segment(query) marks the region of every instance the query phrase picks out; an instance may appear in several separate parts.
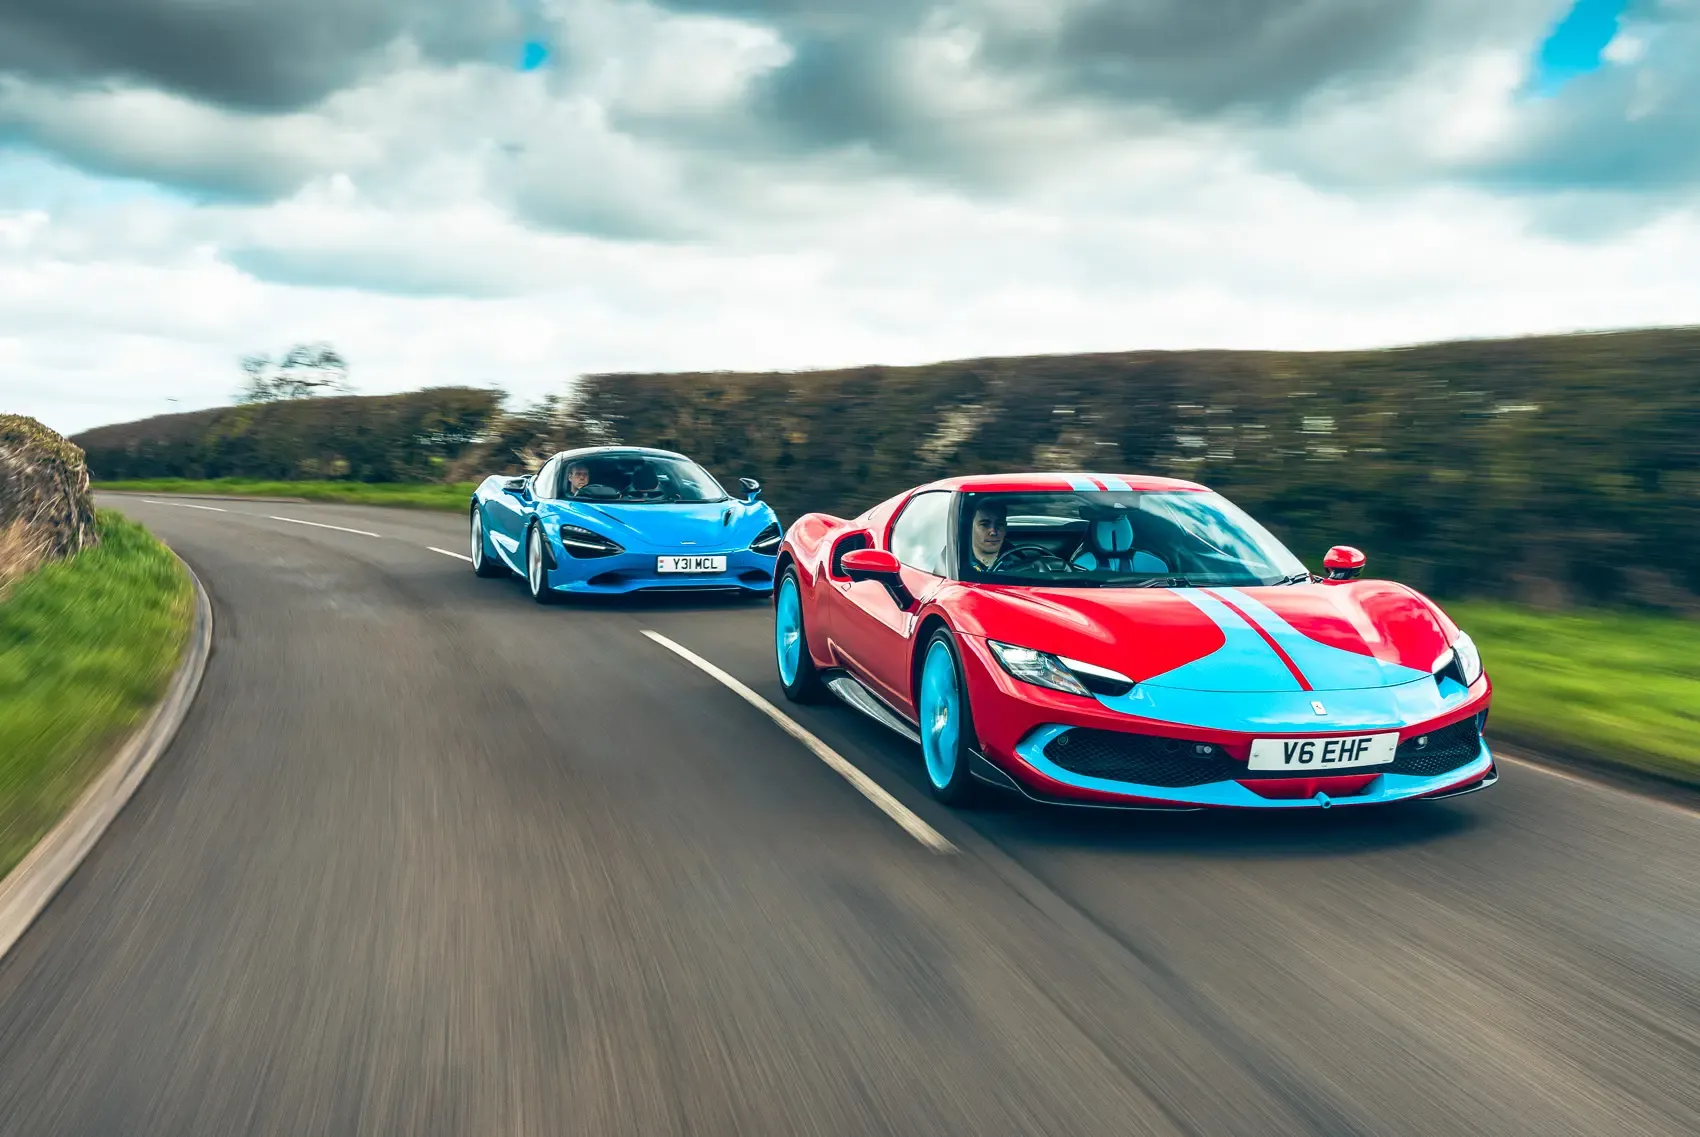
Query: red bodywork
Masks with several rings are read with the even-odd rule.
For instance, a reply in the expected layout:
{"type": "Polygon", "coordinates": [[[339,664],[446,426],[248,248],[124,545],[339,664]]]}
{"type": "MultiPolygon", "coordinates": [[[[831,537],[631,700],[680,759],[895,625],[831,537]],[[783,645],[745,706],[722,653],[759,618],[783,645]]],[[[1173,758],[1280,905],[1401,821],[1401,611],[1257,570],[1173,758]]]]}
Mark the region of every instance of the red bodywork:
{"type": "MultiPolygon", "coordinates": [[[[1111,710],[1093,698],[1060,692],[1015,679],[997,663],[985,641],[990,638],[1117,670],[1139,683],[1209,655],[1223,646],[1224,631],[1195,605],[1168,589],[1048,589],[963,582],[901,567],[902,582],[916,601],[906,612],[882,583],[852,580],[835,568],[835,556],[859,547],[889,550],[892,525],[911,496],[933,490],[976,492],[1068,491],[1073,475],[983,475],[942,480],[901,493],[848,520],[814,512],[793,523],[780,551],[778,572],[793,563],[798,573],[808,651],[817,669],[849,672],[910,724],[915,724],[919,652],[938,623],[949,626],[959,645],[979,752],[1035,798],[1084,804],[1136,805],[1147,799],[1072,786],[1049,778],[1016,755],[1016,746],[1034,729],[1048,723],[1213,742],[1241,762],[1247,759],[1254,731],[1217,729],[1142,718],[1111,710]],[[1130,667],[1128,644],[1139,644],[1130,667]]],[[[1427,672],[1458,632],[1439,606],[1406,586],[1383,580],[1340,580],[1312,586],[1246,590],[1311,641],[1389,663],[1427,672]]],[[[1241,783],[1266,799],[1313,797],[1319,789],[1347,798],[1377,775],[1359,773],[1241,783]]],[[[1484,673],[1468,690],[1469,698],[1438,716],[1400,729],[1401,742],[1486,710],[1492,689],[1484,673]]],[[[1203,491],[1207,487],[1174,479],[1120,476],[1133,491],[1203,491]]],[[[1309,691],[1306,677],[1271,638],[1270,643],[1309,691]]],[[[1322,729],[1310,735],[1363,733],[1322,729]]]]}

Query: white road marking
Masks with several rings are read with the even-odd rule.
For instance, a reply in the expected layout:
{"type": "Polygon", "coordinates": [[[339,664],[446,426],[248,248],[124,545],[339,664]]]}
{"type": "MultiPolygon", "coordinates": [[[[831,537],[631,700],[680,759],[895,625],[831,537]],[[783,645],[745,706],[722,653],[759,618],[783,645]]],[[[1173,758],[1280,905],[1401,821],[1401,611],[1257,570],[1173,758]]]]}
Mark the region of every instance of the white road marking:
{"type": "Polygon", "coordinates": [[[456,558],[471,563],[472,559],[470,556],[457,552],[432,546],[427,546],[428,550],[444,555],[456,558]]]}
{"type": "Polygon", "coordinates": [[[269,519],[316,527],[344,532],[376,538],[381,538],[380,534],[362,530],[286,517],[271,515],[269,519]]]}
{"type": "Polygon", "coordinates": [[[756,692],[712,663],[657,632],[645,629],[644,635],[698,667],[760,710],[846,780],[920,843],[937,853],[954,855],[958,850],[952,843],[851,763],[756,692]]]}
{"type": "Polygon", "coordinates": [[[226,512],[224,508],[199,505],[189,503],[164,501],[149,499],[142,499],[145,503],[155,504],[217,512],[226,512]]]}

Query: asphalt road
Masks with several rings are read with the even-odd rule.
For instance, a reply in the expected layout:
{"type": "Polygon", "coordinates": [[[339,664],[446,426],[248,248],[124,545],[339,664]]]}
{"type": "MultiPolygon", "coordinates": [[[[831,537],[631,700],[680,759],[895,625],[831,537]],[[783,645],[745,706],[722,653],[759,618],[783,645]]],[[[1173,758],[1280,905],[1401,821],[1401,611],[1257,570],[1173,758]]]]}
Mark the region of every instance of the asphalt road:
{"type": "Polygon", "coordinates": [[[156,505],[129,497],[116,503],[168,540],[198,570],[216,609],[215,649],[199,699],[176,742],[109,834],[0,970],[0,1134],[236,1135],[923,1134],[1695,1134],[1700,1123],[1700,814],[1513,764],[1491,792],[1393,814],[1334,811],[1282,817],[1097,815],[1009,807],[952,815],[924,797],[915,749],[843,707],[790,708],[771,674],[766,608],[712,600],[534,607],[517,581],[478,581],[461,559],[466,527],[457,516],[246,501],[156,505]],[[954,855],[928,850],[815,755],[715,679],[641,634],[647,628],[700,654],[785,709],[954,844],[954,855]]]}

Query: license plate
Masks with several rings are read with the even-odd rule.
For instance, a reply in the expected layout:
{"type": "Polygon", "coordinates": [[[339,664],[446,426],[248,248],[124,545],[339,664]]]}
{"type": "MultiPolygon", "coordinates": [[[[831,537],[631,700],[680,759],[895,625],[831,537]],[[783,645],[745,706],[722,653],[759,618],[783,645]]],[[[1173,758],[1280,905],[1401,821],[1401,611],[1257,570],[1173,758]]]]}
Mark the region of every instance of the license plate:
{"type": "Polygon", "coordinates": [[[1398,739],[1397,731],[1366,736],[1321,738],[1264,738],[1253,740],[1248,768],[1257,771],[1290,771],[1310,774],[1323,770],[1381,765],[1394,762],[1398,739]]]}
{"type": "Polygon", "coordinates": [[[694,556],[666,555],[658,557],[657,569],[658,573],[724,573],[726,569],[726,557],[722,555],[708,556],[694,556]]]}

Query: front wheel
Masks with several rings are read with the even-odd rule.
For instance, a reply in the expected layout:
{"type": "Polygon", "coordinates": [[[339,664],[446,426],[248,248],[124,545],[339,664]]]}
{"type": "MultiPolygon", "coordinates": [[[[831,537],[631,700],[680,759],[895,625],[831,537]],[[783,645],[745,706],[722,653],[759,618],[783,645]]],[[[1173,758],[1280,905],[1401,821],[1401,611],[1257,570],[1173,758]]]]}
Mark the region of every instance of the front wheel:
{"type": "Polygon", "coordinates": [[[970,753],[974,738],[972,717],[955,640],[949,630],[941,627],[932,634],[924,650],[917,704],[922,749],[929,788],[935,798],[953,807],[970,804],[976,789],[970,767],[970,753]]]}
{"type": "Polygon", "coordinates": [[[532,525],[528,532],[527,542],[526,575],[528,590],[533,600],[539,604],[551,604],[556,600],[555,593],[548,587],[546,562],[544,557],[543,536],[540,525],[532,525]]]}
{"type": "Polygon", "coordinates": [[[799,582],[795,568],[788,565],[774,595],[775,625],[774,632],[777,670],[784,693],[789,700],[799,703],[822,702],[827,692],[810,654],[804,624],[799,582]]]}
{"type": "Polygon", "coordinates": [[[473,570],[477,576],[487,578],[508,576],[509,570],[499,559],[490,555],[487,536],[484,527],[481,510],[475,507],[472,511],[470,522],[470,535],[473,570]]]}

